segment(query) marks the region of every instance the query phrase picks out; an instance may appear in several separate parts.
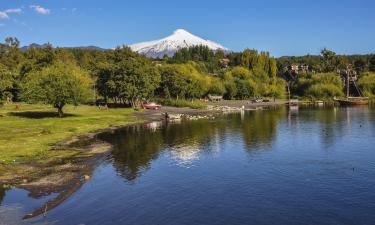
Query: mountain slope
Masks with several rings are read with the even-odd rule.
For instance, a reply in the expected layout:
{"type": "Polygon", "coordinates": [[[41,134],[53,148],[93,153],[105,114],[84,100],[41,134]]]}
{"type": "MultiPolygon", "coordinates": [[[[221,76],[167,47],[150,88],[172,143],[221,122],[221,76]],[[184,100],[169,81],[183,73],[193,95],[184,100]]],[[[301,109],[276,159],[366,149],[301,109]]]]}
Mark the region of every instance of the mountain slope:
{"type": "Polygon", "coordinates": [[[157,58],[161,58],[165,55],[172,56],[179,50],[183,48],[195,46],[202,45],[206,46],[212,50],[216,51],[217,50],[222,50],[225,52],[229,52],[230,50],[219,44],[209,40],[205,40],[190,33],[182,29],[178,29],[171,35],[167,37],[162,39],[134,44],[129,46],[132,50],[150,57],[157,58]]]}
{"type": "MultiPolygon", "coordinates": [[[[72,47],[61,47],[59,48],[74,49],[91,50],[105,51],[106,49],[91,45],[90,46],[86,46],[72,47]]],[[[22,51],[26,51],[32,48],[45,48],[49,45],[47,44],[38,44],[34,43],[29,45],[21,47],[20,50],[22,51]]]]}

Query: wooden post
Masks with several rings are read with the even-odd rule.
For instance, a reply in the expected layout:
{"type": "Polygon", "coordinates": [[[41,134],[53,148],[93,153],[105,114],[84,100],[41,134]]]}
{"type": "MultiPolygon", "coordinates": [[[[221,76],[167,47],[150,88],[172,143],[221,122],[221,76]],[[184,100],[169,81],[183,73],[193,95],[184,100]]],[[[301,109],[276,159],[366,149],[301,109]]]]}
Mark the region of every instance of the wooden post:
{"type": "Polygon", "coordinates": [[[346,93],[347,99],[349,96],[349,83],[350,85],[349,78],[349,70],[346,71],[347,75],[346,84],[347,88],[346,93]]]}

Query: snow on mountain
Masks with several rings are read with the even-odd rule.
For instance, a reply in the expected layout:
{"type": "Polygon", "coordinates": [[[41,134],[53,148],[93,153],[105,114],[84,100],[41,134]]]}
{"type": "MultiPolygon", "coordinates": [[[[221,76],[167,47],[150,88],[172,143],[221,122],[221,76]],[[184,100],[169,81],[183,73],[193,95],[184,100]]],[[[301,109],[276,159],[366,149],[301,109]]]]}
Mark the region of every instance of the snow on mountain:
{"type": "Polygon", "coordinates": [[[162,58],[165,54],[169,56],[173,56],[177,51],[183,48],[195,46],[200,45],[204,45],[215,51],[220,49],[225,52],[229,52],[230,50],[219,44],[209,40],[205,40],[192,34],[187,31],[182,29],[178,29],[171,35],[167,37],[162,39],[134,44],[129,46],[132,50],[150,57],[157,58],[162,58]]]}

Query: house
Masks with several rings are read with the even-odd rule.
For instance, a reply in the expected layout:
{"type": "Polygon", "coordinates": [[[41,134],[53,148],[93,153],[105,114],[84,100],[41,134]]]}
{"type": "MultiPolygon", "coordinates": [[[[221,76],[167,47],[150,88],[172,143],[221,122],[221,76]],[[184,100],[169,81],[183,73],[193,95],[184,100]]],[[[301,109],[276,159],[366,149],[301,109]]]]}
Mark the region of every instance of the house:
{"type": "Polygon", "coordinates": [[[216,102],[221,101],[223,100],[223,96],[215,95],[211,95],[209,94],[208,96],[209,100],[213,102],[216,101],[216,102]]]}
{"type": "Polygon", "coordinates": [[[283,69],[287,72],[289,72],[297,74],[301,72],[307,72],[311,69],[310,68],[307,64],[292,64],[287,66],[283,69]]]}
{"type": "Polygon", "coordinates": [[[227,68],[229,66],[230,60],[227,58],[222,58],[224,59],[220,59],[219,61],[221,68],[227,68]]]}

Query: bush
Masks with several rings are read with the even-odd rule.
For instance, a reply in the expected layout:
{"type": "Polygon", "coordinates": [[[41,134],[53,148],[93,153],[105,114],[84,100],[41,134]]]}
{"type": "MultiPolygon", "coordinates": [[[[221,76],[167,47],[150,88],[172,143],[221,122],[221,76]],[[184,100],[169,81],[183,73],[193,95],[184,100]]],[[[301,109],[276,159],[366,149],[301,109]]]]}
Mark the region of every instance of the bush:
{"type": "Polygon", "coordinates": [[[161,103],[163,105],[177,107],[187,107],[195,109],[203,109],[207,107],[207,104],[199,100],[192,100],[178,99],[180,100],[174,99],[158,99],[157,103],[158,102],[161,103]]]}
{"type": "Polygon", "coordinates": [[[367,73],[359,79],[358,84],[359,87],[362,92],[365,96],[371,97],[375,97],[375,73],[367,73]]]}
{"type": "Polygon", "coordinates": [[[343,94],[342,89],[333,84],[328,84],[318,83],[320,84],[315,84],[308,88],[307,92],[306,90],[306,95],[315,98],[331,98],[335,96],[342,96],[343,94]]]}

